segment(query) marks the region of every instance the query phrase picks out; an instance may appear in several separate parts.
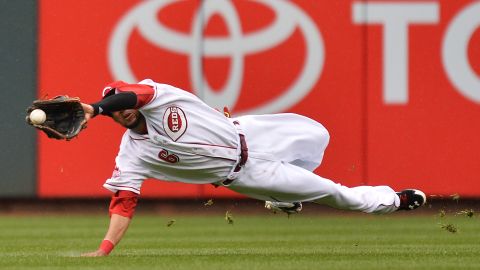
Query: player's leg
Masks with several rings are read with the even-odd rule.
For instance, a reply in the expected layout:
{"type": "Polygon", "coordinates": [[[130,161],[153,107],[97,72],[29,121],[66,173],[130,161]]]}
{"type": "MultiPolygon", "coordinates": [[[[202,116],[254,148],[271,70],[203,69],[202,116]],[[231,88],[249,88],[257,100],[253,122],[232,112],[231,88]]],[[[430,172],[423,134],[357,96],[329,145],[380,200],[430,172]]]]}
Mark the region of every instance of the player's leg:
{"type": "Polygon", "coordinates": [[[248,147],[253,156],[257,153],[269,154],[271,159],[287,162],[311,171],[318,167],[322,161],[325,150],[329,142],[329,134],[326,128],[319,123],[307,117],[301,115],[289,113],[282,114],[245,116],[237,118],[246,136],[248,147]]]}
{"type": "MultiPolygon", "coordinates": [[[[299,120],[300,121],[304,122],[302,126],[297,129],[297,133],[291,136],[292,143],[288,151],[291,152],[287,157],[286,161],[291,164],[313,172],[322,162],[326,148],[327,148],[330,138],[328,131],[323,125],[308,118],[299,120]]],[[[284,156],[282,160],[286,160],[284,156]]]]}
{"type": "MultiPolygon", "coordinates": [[[[354,210],[369,213],[376,213],[380,214],[389,213],[396,211],[400,204],[400,199],[394,190],[387,186],[360,186],[351,188],[331,182],[330,185],[330,193],[326,196],[313,200],[316,203],[328,205],[337,209],[354,210]]],[[[325,179],[327,181],[331,181],[326,179],[325,179]]]]}
{"type": "Polygon", "coordinates": [[[335,208],[342,209],[360,211],[371,213],[389,213],[397,210],[400,205],[400,198],[394,190],[386,186],[363,186],[351,188],[335,183],[328,179],[319,176],[307,170],[291,164],[283,162],[274,162],[263,160],[249,160],[249,162],[256,164],[247,164],[245,172],[228,187],[233,190],[251,197],[266,201],[283,202],[299,202],[312,201],[316,203],[325,204],[335,208]]]}
{"type": "MultiPolygon", "coordinates": [[[[407,211],[414,210],[426,203],[426,195],[422,191],[414,189],[406,189],[400,192],[396,192],[400,199],[400,205],[396,210],[405,210],[407,211]]],[[[265,201],[265,208],[275,213],[278,212],[284,212],[290,215],[290,214],[299,213],[303,209],[302,202],[287,202],[265,201]]],[[[315,203],[328,204],[327,202],[323,202],[320,200],[315,203]]],[[[333,207],[337,207],[334,204],[333,207]]]]}

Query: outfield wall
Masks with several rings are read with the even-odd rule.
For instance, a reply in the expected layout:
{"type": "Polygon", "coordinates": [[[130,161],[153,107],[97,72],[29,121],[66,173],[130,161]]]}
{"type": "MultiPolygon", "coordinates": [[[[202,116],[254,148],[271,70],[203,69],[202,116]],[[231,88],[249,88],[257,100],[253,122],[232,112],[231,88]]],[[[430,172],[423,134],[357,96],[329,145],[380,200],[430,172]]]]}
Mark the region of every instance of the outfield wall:
{"type": "Polygon", "coordinates": [[[37,6],[35,0],[14,1],[0,0],[0,53],[1,57],[0,64],[0,114],[2,118],[0,132],[0,198],[32,197],[36,195],[36,142],[37,134],[25,124],[25,109],[37,95],[36,63],[37,33],[37,6]]]}
{"type": "MultiPolygon", "coordinates": [[[[294,112],[306,115],[324,124],[330,132],[331,140],[322,165],[317,171],[320,175],[349,185],[389,185],[395,188],[418,187],[430,194],[443,195],[457,194],[473,197],[480,195],[478,152],[480,145],[476,132],[480,131],[480,109],[480,1],[333,1],[329,0],[289,1],[194,1],[113,1],[42,0],[38,2],[38,37],[37,96],[64,94],[81,97],[84,101],[93,102],[99,98],[104,85],[113,80],[137,81],[147,77],[192,91],[213,107],[229,106],[234,114],[294,112]]],[[[111,174],[122,130],[109,120],[98,117],[76,140],[65,142],[48,140],[43,134],[38,136],[37,194],[40,198],[105,196],[109,193],[100,187],[111,174]]],[[[217,197],[234,196],[227,189],[204,186],[160,183],[148,180],[141,193],[149,197],[217,197]]]]}

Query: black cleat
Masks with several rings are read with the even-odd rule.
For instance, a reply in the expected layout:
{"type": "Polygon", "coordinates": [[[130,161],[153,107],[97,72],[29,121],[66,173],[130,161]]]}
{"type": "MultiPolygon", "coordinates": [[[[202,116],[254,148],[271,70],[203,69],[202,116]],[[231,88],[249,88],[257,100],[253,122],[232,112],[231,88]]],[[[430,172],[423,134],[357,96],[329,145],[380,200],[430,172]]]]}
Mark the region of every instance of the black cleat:
{"type": "Polygon", "coordinates": [[[282,202],[266,201],[265,204],[265,208],[273,212],[274,213],[281,211],[282,211],[288,214],[288,215],[298,213],[302,210],[302,203],[300,202],[292,202],[294,203],[286,202],[282,202]]]}
{"type": "Polygon", "coordinates": [[[413,210],[425,204],[426,202],[426,197],[424,193],[422,191],[414,189],[406,189],[402,191],[397,193],[400,199],[400,205],[398,209],[399,210],[413,210]]]}

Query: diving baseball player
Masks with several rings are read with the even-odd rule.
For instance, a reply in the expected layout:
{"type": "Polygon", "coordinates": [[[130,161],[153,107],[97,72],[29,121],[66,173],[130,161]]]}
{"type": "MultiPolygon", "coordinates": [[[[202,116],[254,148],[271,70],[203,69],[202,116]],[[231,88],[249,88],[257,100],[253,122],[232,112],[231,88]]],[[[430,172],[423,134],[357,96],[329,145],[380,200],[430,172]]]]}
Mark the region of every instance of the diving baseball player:
{"type": "Polygon", "coordinates": [[[361,211],[368,213],[389,213],[399,210],[412,210],[424,204],[427,198],[421,191],[412,189],[396,192],[387,186],[362,186],[350,188],[312,173],[320,164],[329,141],[328,131],[321,124],[301,115],[289,113],[266,115],[254,115],[229,118],[222,113],[208,106],[193,94],[166,84],[160,84],[147,79],[135,84],[129,84],[119,81],[108,85],[103,91],[103,99],[95,104],[82,104],[87,121],[99,114],[106,115],[127,129],[123,136],[116,160],[116,165],[111,178],[106,180],[104,187],[113,192],[109,210],[111,218],[107,233],[99,248],[83,256],[107,256],[122,238],[129,225],[135,209],[143,181],[148,178],[196,184],[210,184],[220,185],[253,198],[265,201],[268,209],[293,213],[301,210],[301,202],[309,201],[341,209],[361,211]]]}

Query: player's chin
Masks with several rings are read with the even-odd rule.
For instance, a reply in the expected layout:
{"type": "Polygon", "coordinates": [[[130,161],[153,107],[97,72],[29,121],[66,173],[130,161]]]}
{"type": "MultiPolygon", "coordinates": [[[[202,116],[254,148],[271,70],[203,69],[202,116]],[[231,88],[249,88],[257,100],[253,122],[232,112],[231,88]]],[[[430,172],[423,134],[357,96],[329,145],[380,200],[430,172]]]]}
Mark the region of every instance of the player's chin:
{"type": "Polygon", "coordinates": [[[137,115],[136,113],[134,118],[132,115],[124,125],[124,127],[128,128],[129,129],[133,129],[139,126],[142,121],[143,117],[139,112],[137,115]]]}
{"type": "Polygon", "coordinates": [[[127,122],[125,122],[123,126],[129,129],[132,129],[138,126],[140,122],[141,121],[137,118],[136,118],[134,119],[133,119],[127,122]]]}

